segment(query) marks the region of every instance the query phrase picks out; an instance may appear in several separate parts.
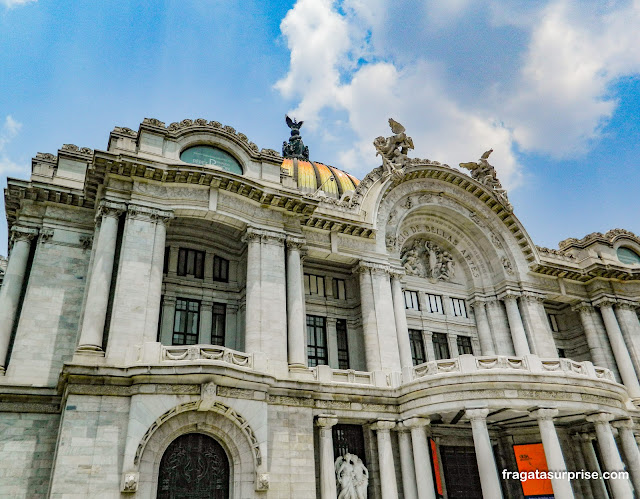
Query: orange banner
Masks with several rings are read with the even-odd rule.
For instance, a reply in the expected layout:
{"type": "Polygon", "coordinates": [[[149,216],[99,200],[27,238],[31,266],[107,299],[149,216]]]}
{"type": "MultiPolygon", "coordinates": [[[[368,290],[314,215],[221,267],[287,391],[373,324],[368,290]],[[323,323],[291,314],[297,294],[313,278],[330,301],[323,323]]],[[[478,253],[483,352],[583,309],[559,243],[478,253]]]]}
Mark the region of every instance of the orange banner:
{"type": "MultiPolygon", "coordinates": [[[[542,442],[535,444],[513,445],[515,455],[519,472],[535,472],[537,470],[541,472],[548,470],[542,442]]],[[[533,497],[553,497],[553,492],[551,480],[547,479],[538,479],[532,478],[521,482],[523,492],[526,498],[533,497]]]]}
{"type": "Polygon", "coordinates": [[[437,452],[436,445],[435,441],[433,439],[429,439],[430,443],[433,468],[435,478],[437,492],[439,496],[443,496],[443,490],[441,478],[437,452]]]}

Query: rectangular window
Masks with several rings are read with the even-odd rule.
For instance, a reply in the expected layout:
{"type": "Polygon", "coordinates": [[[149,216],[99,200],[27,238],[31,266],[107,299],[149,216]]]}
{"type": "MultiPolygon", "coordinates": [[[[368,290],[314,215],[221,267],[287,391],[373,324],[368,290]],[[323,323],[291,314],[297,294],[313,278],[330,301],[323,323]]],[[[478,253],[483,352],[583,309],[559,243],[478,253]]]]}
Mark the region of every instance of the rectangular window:
{"type": "Polygon", "coordinates": [[[405,308],[418,311],[420,310],[418,296],[418,292],[416,291],[405,290],[404,292],[405,304],[405,308]]]}
{"type": "Polygon", "coordinates": [[[344,279],[339,279],[333,278],[333,298],[340,300],[346,300],[346,284],[344,279]]]}
{"type": "Polygon", "coordinates": [[[447,339],[447,335],[443,333],[433,333],[432,341],[433,341],[435,360],[447,359],[451,358],[450,357],[449,347],[447,339]]]}
{"type": "Polygon", "coordinates": [[[410,343],[413,365],[418,365],[426,362],[425,353],[424,343],[423,338],[422,331],[418,330],[413,330],[409,329],[409,335],[410,343]]]}
{"type": "Polygon", "coordinates": [[[200,279],[202,279],[204,275],[204,252],[196,250],[184,248],[180,248],[179,251],[177,275],[182,276],[191,276],[200,279]]]}
{"type": "Polygon", "coordinates": [[[338,319],[336,323],[337,342],[338,352],[338,364],[339,369],[350,369],[349,356],[348,345],[347,322],[345,319],[338,319]]]}
{"type": "Polygon", "coordinates": [[[548,317],[551,329],[554,332],[559,332],[559,329],[557,319],[557,315],[555,314],[548,314],[548,317]]]}
{"type": "Polygon", "coordinates": [[[214,345],[225,346],[226,313],[226,304],[214,303],[212,310],[212,320],[211,343],[214,345]]]}
{"type": "Polygon", "coordinates": [[[326,322],[324,317],[314,316],[307,315],[307,343],[308,365],[310,367],[314,367],[318,365],[324,365],[328,364],[327,342],[326,335],[326,322]]]}
{"type": "Polygon", "coordinates": [[[427,301],[428,311],[432,313],[436,313],[443,314],[442,297],[439,295],[427,294],[427,301]]]}
{"type": "Polygon", "coordinates": [[[465,300],[456,298],[451,298],[454,315],[454,316],[461,317],[468,317],[466,309],[465,300]]]}
{"type": "Polygon", "coordinates": [[[564,348],[559,348],[557,349],[558,353],[558,357],[561,358],[566,358],[566,352],[564,348]]]}
{"type": "Polygon", "coordinates": [[[176,303],[172,343],[174,345],[192,345],[198,343],[200,301],[177,298],[176,303]]]}
{"type": "Polygon", "coordinates": [[[467,336],[458,336],[457,341],[458,351],[459,355],[468,354],[473,354],[471,340],[471,338],[467,336]]]}
{"type": "Polygon", "coordinates": [[[308,295],[315,295],[323,297],[325,296],[325,277],[311,274],[304,274],[305,293],[308,295]]]}
{"type": "Polygon", "coordinates": [[[229,278],[229,261],[216,255],[214,256],[213,277],[213,281],[228,282],[229,278]]]}

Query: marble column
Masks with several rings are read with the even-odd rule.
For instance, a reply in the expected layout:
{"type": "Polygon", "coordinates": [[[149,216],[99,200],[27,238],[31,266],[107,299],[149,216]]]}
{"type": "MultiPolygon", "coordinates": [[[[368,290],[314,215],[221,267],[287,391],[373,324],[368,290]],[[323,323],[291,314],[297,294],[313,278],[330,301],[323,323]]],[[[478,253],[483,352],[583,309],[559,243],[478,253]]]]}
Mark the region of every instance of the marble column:
{"type": "Polygon", "coordinates": [[[366,368],[367,371],[380,371],[382,367],[378,337],[377,321],[372,282],[371,271],[369,267],[365,265],[359,265],[356,270],[359,276],[360,295],[362,322],[365,352],[366,368]]]}
{"type": "Polygon", "coordinates": [[[627,420],[615,421],[613,424],[614,427],[618,428],[619,434],[628,471],[636,493],[640,493],[640,452],[634,436],[634,429],[635,425],[631,419],[625,419],[627,420]]]}
{"type": "Polygon", "coordinates": [[[518,296],[512,293],[506,293],[502,298],[505,304],[509,326],[516,356],[522,356],[530,354],[530,351],[524,327],[517,302],[518,296]]]}
{"type": "Polygon", "coordinates": [[[381,420],[371,425],[371,428],[376,431],[378,450],[379,467],[381,490],[381,499],[398,499],[398,494],[393,455],[391,441],[390,430],[394,428],[396,423],[392,421],[387,421],[381,420]]]}
{"type": "Polygon", "coordinates": [[[287,301],[288,362],[290,367],[303,368],[307,367],[306,348],[306,318],[304,312],[304,294],[301,255],[303,240],[295,238],[288,237],[286,242],[287,250],[287,267],[286,271],[287,287],[286,293],[287,301]]]}
{"type": "Polygon", "coordinates": [[[522,304],[526,309],[529,320],[530,336],[535,344],[536,348],[536,353],[539,357],[546,358],[558,358],[558,353],[555,342],[543,304],[544,296],[536,293],[524,292],[521,300],[522,304]]]}
{"type": "Polygon", "coordinates": [[[403,423],[399,423],[397,427],[398,433],[398,438],[400,454],[400,459],[404,498],[407,499],[418,499],[418,493],[416,483],[416,477],[411,439],[410,430],[403,423]]]}
{"type": "Polygon", "coordinates": [[[405,305],[401,281],[401,274],[395,273],[391,273],[391,280],[393,304],[395,323],[401,367],[403,370],[412,368],[413,364],[405,309],[405,305]]]}
{"type": "Polygon", "coordinates": [[[473,307],[480,344],[480,354],[486,356],[495,355],[495,350],[491,333],[491,329],[489,323],[484,302],[479,300],[474,300],[471,305],[473,307]]]}
{"type": "Polygon", "coordinates": [[[640,384],[627,348],[619,325],[613,309],[613,302],[605,300],[597,304],[601,311],[607,334],[611,345],[621,378],[631,398],[640,398],[640,384]]]}
{"type": "Polygon", "coordinates": [[[17,318],[18,307],[23,287],[31,245],[31,240],[38,234],[36,229],[13,227],[11,233],[13,243],[0,294],[0,375],[4,375],[7,364],[7,355],[15,322],[17,318]]]}
{"type": "Polygon", "coordinates": [[[261,310],[262,303],[261,296],[261,237],[260,233],[250,228],[248,228],[243,240],[247,243],[247,271],[246,279],[245,308],[246,312],[245,321],[245,336],[244,346],[246,353],[255,353],[261,351],[261,310]]]}
{"type": "Polygon", "coordinates": [[[126,209],[125,204],[103,201],[98,209],[98,216],[101,220],[93,266],[81,329],[79,342],[76,353],[104,355],[102,348],[103,333],[105,325],[106,316],[115,256],[119,217],[126,209]]]}
{"type": "MultiPolygon", "coordinates": [[[[558,409],[553,409],[541,408],[531,412],[531,416],[537,419],[544,450],[548,470],[553,471],[566,471],[567,469],[553,420],[558,414],[558,409]]],[[[568,478],[554,478],[551,480],[555,499],[573,499],[574,496],[571,484],[568,478]]]]}
{"type": "Polygon", "coordinates": [[[376,316],[378,341],[380,352],[381,365],[383,370],[388,371],[401,371],[398,340],[397,335],[390,277],[390,269],[387,265],[373,264],[369,264],[371,268],[372,287],[374,296],[374,304],[376,316]]]}
{"type": "Polygon", "coordinates": [[[207,301],[203,300],[200,307],[200,328],[199,332],[198,343],[203,344],[210,345],[212,340],[213,312],[213,302],[208,300],[207,301]]]}
{"type": "Polygon", "coordinates": [[[489,413],[489,409],[485,408],[478,409],[467,409],[465,412],[471,423],[476,456],[481,483],[482,494],[484,498],[501,499],[503,497],[495,460],[488,430],[486,422],[486,418],[489,413]]]}
{"type": "Polygon", "coordinates": [[[430,423],[429,418],[412,418],[402,422],[404,426],[411,429],[411,435],[413,451],[413,461],[415,468],[415,475],[417,487],[418,499],[437,499],[435,488],[426,432],[426,428],[430,423]]]}
{"type": "Polygon", "coordinates": [[[168,296],[164,295],[162,299],[162,321],[160,333],[160,342],[164,345],[172,345],[173,339],[174,324],[176,303],[176,296],[168,296]]]}
{"type": "Polygon", "coordinates": [[[618,301],[615,308],[615,313],[631,358],[636,373],[640,373],[640,322],[636,313],[637,303],[625,301],[618,301]]]}
{"type": "Polygon", "coordinates": [[[578,313],[585,334],[585,338],[588,346],[593,364],[597,366],[611,369],[612,367],[609,363],[604,351],[598,332],[594,323],[592,315],[595,311],[592,305],[585,302],[580,303],[571,308],[578,313]]]}
{"type": "MultiPolygon", "coordinates": [[[[602,470],[599,465],[593,444],[594,436],[587,433],[581,433],[577,435],[580,441],[582,453],[586,464],[585,470],[591,472],[596,472],[601,475],[602,470]]],[[[608,495],[605,484],[602,478],[598,478],[600,479],[588,480],[594,499],[608,499],[608,495]]]]}
{"type": "Polygon", "coordinates": [[[316,420],[316,424],[319,428],[320,464],[320,495],[321,499],[335,499],[337,487],[336,480],[332,432],[332,428],[338,421],[336,415],[319,415],[316,420]]]}
{"type": "MultiPolygon", "coordinates": [[[[613,415],[608,413],[600,413],[587,416],[586,421],[594,423],[600,453],[604,466],[604,471],[613,472],[624,471],[624,466],[619,453],[609,422],[613,419],[613,415]]],[[[609,480],[609,486],[613,493],[615,499],[633,499],[633,494],[629,479],[617,477],[619,478],[609,480]]]]}
{"type": "Polygon", "coordinates": [[[485,304],[496,351],[497,355],[515,355],[515,352],[507,318],[504,307],[501,301],[495,297],[493,297],[486,300],[485,304]]]}

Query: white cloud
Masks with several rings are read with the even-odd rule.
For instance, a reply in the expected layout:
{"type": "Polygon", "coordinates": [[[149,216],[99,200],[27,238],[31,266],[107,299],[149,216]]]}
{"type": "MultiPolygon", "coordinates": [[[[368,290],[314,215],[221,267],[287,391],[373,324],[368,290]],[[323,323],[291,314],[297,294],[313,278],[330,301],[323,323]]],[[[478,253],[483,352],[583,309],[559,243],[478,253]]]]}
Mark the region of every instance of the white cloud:
{"type": "Polygon", "coordinates": [[[8,8],[10,8],[18,6],[36,2],[38,0],[0,0],[0,4],[4,5],[8,8]]]}
{"type": "MultiPolygon", "coordinates": [[[[409,61],[386,48],[414,44],[413,49],[424,41],[407,39],[407,33],[389,29],[399,6],[389,0],[298,0],[282,22],[281,29],[291,52],[290,72],[275,85],[283,96],[297,100],[296,116],[317,125],[325,108],[346,112],[348,123],[358,139],[353,143],[341,143],[341,167],[361,175],[379,163],[371,143],[377,135],[388,135],[387,118],[391,116],[405,125],[416,146],[415,155],[454,164],[473,160],[491,146],[495,151],[492,159],[504,184],[513,188],[521,177],[515,148],[559,157],[586,152],[616,108],[616,101],[606,96],[609,88],[619,77],[640,72],[640,32],[629,27],[640,25],[640,0],[602,2],[598,0],[552,0],[536,3],[520,0],[460,0],[444,3],[431,0],[424,3],[424,13],[414,12],[423,32],[452,30],[454,22],[484,23],[478,33],[486,33],[487,48],[477,66],[513,64],[514,81],[486,81],[458,69],[456,55],[450,53],[437,60],[419,54],[409,61]],[[510,33],[521,34],[522,48],[516,57],[501,59],[510,33]],[[463,95],[458,84],[461,77],[472,90],[473,100],[463,95]]],[[[322,128],[330,128],[334,123],[322,123],[322,128]]]]}
{"type": "Polygon", "coordinates": [[[11,115],[7,115],[0,131],[0,175],[6,175],[7,173],[14,172],[23,171],[24,168],[10,159],[5,152],[6,147],[17,135],[22,127],[22,124],[16,121],[11,115]]]}

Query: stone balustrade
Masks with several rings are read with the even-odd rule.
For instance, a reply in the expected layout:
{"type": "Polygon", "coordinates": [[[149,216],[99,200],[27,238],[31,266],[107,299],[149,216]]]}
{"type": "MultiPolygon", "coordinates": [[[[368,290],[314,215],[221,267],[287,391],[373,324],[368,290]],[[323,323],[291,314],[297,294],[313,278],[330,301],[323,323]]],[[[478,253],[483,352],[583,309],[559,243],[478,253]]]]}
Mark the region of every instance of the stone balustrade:
{"type": "Polygon", "coordinates": [[[463,355],[454,359],[445,359],[427,362],[413,367],[412,374],[413,379],[446,374],[464,374],[479,373],[492,370],[509,371],[533,374],[554,374],[573,375],[615,382],[614,374],[608,369],[594,366],[590,361],[579,362],[568,359],[548,359],[540,358],[534,355],[526,355],[521,357],[511,356],[482,356],[463,355]]]}
{"type": "Polygon", "coordinates": [[[310,369],[314,375],[314,379],[320,382],[329,383],[345,383],[381,387],[395,387],[400,385],[401,379],[400,373],[393,372],[387,373],[380,371],[369,372],[352,370],[334,369],[326,365],[320,365],[310,369]]]}

